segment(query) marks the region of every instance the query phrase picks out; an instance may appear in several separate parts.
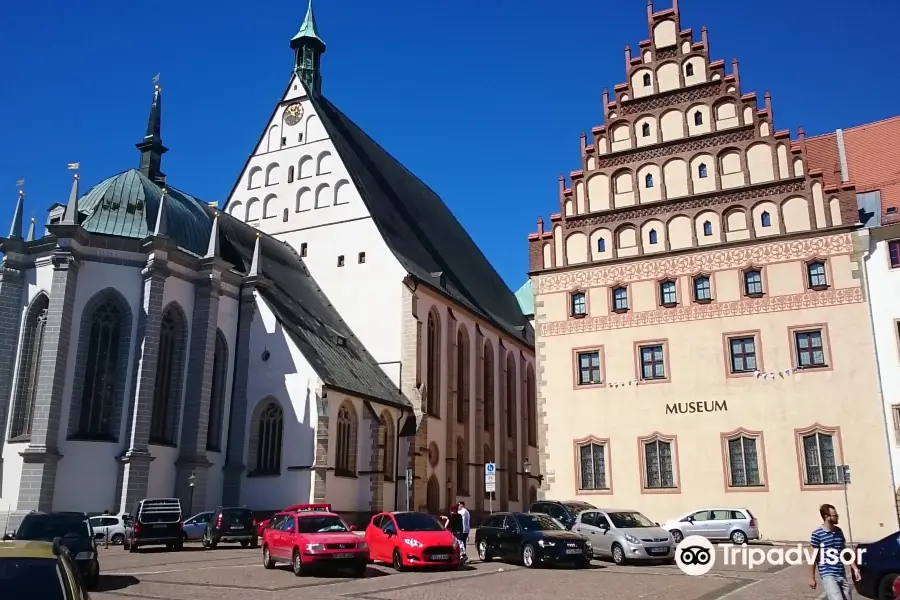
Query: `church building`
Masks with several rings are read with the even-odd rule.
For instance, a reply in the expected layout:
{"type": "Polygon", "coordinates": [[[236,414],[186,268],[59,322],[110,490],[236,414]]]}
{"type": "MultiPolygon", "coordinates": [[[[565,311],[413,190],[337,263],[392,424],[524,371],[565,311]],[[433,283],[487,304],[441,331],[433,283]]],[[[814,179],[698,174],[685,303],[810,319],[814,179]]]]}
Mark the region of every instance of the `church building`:
{"type": "Polygon", "coordinates": [[[287,85],[223,211],[183,191],[163,173],[162,90],[156,86],[146,133],[138,145],[139,167],[118,173],[82,192],[77,173],[67,202],[51,205],[46,226],[23,223],[25,195],[20,192],[8,237],[0,239],[0,421],[6,428],[1,438],[0,510],[16,517],[30,510],[130,511],[139,498],[179,496],[187,513],[233,504],[268,511],[303,502],[328,502],[355,522],[376,511],[400,508],[445,510],[450,502],[463,498],[476,511],[488,506],[482,462],[496,461],[500,474],[493,507],[518,507],[537,494],[537,440],[533,329],[515,297],[440,198],[370,138],[321,93],[320,59],[325,50],[310,6],[299,33],[290,41],[296,57],[287,85]]]}
{"type": "Polygon", "coordinates": [[[540,470],[547,475],[543,493],[552,498],[579,498],[597,505],[635,508],[660,523],[690,514],[705,528],[729,530],[734,508],[748,509],[768,539],[804,540],[817,520],[820,503],[838,505],[844,525],[857,540],[876,540],[897,530],[890,455],[862,264],[869,245],[859,241],[856,191],[852,178],[830,177],[837,154],[818,143],[776,128],[771,96],[743,90],[737,59],[727,65],[711,56],[708,32],[682,29],[677,0],[671,8],[657,11],[648,3],[646,18],[650,38],[624,53],[625,80],[603,95],[603,124],[581,135],[579,168],[559,180],[559,211],[529,236],[540,384],[539,409],[544,418],[540,470]]]}

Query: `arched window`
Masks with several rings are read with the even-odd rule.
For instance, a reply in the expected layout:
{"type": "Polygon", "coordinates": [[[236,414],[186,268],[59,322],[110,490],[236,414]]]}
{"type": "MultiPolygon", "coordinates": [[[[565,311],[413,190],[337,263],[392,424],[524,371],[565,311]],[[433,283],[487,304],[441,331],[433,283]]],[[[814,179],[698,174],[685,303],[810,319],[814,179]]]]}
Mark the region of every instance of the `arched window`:
{"type": "Polygon", "coordinates": [[[223,422],[228,356],[227,342],[221,330],[217,330],[213,360],[209,410],[207,430],[207,450],[220,452],[223,422]]]}
{"type": "Polygon", "coordinates": [[[605,239],[601,237],[602,238],[599,238],[597,243],[598,251],[599,252],[605,252],[605,239]]]}
{"type": "Polygon", "coordinates": [[[695,126],[698,126],[703,124],[703,115],[701,111],[697,110],[694,114],[694,120],[695,126]]]}
{"type": "Polygon", "coordinates": [[[289,219],[289,215],[290,213],[288,208],[285,208],[283,211],[283,222],[287,222],[289,219]]]}
{"type": "Polygon", "coordinates": [[[458,423],[467,423],[469,412],[469,385],[470,377],[469,370],[470,366],[469,357],[469,340],[465,328],[461,325],[458,330],[457,339],[457,390],[456,419],[458,423]]]}
{"type": "Polygon", "coordinates": [[[505,418],[506,436],[514,440],[517,436],[516,422],[517,404],[516,367],[513,353],[509,351],[507,361],[506,386],[506,403],[505,418]]]}
{"type": "Polygon", "coordinates": [[[383,449],[382,454],[382,463],[381,467],[385,481],[394,481],[396,468],[394,463],[395,449],[395,441],[393,420],[389,414],[385,412],[380,419],[381,444],[383,449]]]}
{"type": "Polygon", "coordinates": [[[654,184],[653,175],[649,173],[645,175],[645,187],[648,188],[653,188],[654,184]]]}
{"type": "Polygon", "coordinates": [[[291,183],[294,181],[295,171],[294,167],[292,164],[288,169],[287,179],[287,183],[291,183]]]}
{"type": "Polygon", "coordinates": [[[485,432],[493,432],[495,415],[494,390],[495,386],[495,365],[493,349],[489,342],[485,340],[484,351],[484,370],[483,377],[484,415],[483,420],[485,432]]]}
{"type": "Polygon", "coordinates": [[[432,514],[437,514],[440,510],[440,486],[436,477],[432,475],[427,482],[426,491],[426,504],[428,511],[432,514]]]}
{"type": "Polygon", "coordinates": [[[40,363],[49,306],[49,298],[42,292],[32,303],[27,313],[20,356],[15,401],[9,435],[10,439],[21,438],[27,438],[31,435],[40,368],[40,363]]]}
{"type": "Polygon", "coordinates": [[[160,323],[159,343],[157,359],[157,368],[154,387],[149,439],[150,443],[174,444],[180,412],[178,404],[181,388],[181,375],[183,356],[184,321],[181,317],[180,310],[175,306],[170,306],[164,313],[160,323]]]}
{"type": "Polygon", "coordinates": [[[706,178],[708,175],[707,171],[707,167],[705,163],[701,163],[698,167],[698,177],[701,178],[706,178]]]}
{"type": "Polygon", "coordinates": [[[458,494],[464,496],[469,494],[469,489],[467,457],[465,443],[462,438],[458,438],[456,446],[456,472],[457,488],[458,494]]]}
{"type": "Polygon", "coordinates": [[[432,416],[440,417],[440,333],[439,319],[434,311],[429,311],[427,323],[426,398],[426,405],[427,413],[432,416]]]}
{"type": "Polygon", "coordinates": [[[642,126],[642,136],[645,137],[649,137],[651,134],[651,129],[649,123],[644,123],[642,126]]]}
{"type": "Polygon", "coordinates": [[[116,433],[113,420],[117,397],[122,391],[116,388],[121,384],[118,377],[120,361],[124,364],[129,354],[129,348],[122,342],[127,340],[125,310],[115,297],[108,297],[90,313],[89,317],[82,323],[82,330],[88,338],[85,358],[84,379],[75,437],[112,439],[116,433]]]}
{"type": "Polygon", "coordinates": [[[335,474],[356,476],[357,439],[357,418],[352,406],[345,402],[339,409],[337,421],[337,434],[335,474]]]}
{"type": "Polygon", "coordinates": [[[254,475],[279,475],[281,471],[281,463],[284,419],[283,410],[277,402],[270,400],[260,405],[255,421],[254,435],[255,439],[251,441],[251,448],[254,452],[250,462],[251,467],[250,473],[254,475]]]}
{"type": "Polygon", "coordinates": [[[771,219],[770,214],[766,211],[762,211],[760,219],[762,227],[771,227],[771,219]]]}
{"type": "Polygon", "coordinates": [[[710,221],[705,221],[703,225],[703,228],[704,236],[712,236],[712,225],[710,221]]]}
{"type": "Polygon", "coordinates": [[[518,501],[518,469],[515,450],[510,450],[507,454],[507,488],[509,500],[514,501],[518,501]]]}
{"type": "Polygon", "coordinates": [[[649,233],[649,244],[654,245],[658,243],[658,235],[655,229],[651,229],[649,233]]]}
{"type": "Polygon", "coordinates": [[[643,76],[643,84],[646,88],[647,87],[651,86],[651,77],[649,73],[645,73],[643,76]]]}
{"type": "Polygon", "coordinates": [[[526,397],[527,409],[526,414],[528,421],[527,436],[528,446],[537,447],[537,419],[536,396],[536,385],[533,367],[528,365],[526,375],[526,397]]]}
{"type": "Polygon", "coordinates": [[[693,64],[689,63],[688,63],[685,68],[685,74],[688,78],[689,77],[694,75],[694,69],[693,64]]]}

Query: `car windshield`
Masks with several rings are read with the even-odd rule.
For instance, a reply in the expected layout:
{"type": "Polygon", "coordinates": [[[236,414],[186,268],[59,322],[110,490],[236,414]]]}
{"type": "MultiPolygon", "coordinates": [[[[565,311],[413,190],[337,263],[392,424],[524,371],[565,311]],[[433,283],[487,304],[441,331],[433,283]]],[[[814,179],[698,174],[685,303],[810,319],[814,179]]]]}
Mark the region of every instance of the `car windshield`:
{"type": "Polygon", "coordinates": [[[232,508],[228,509],[223,509],[223,515],[230,520],[252,520],[252,513],[249,509],[241,508],[232,508]]]}
{"type": "Polygon", "coordinates": [[[25,518],[17,531],[16,538],[22,540],[34,540],[51,541],[57,537],[76,537],[80,538],[92,537],[91,529],[87,522],[77,516],[47,514],[49,515],[32,515],[25,518]]]}
{"type": "Polygon", "coordinates": [[[64,600],[63,579],[56,558],[0,558],[0,598],[8,599],[51,600],[64,600]]]}
{"type": "Polygon", "coordinates": [[[588,503],[582,502],[567,502],[562,504],[573,513],[576,514],[583,511],[588,510],[595,510],[598,508],[588,503]]]}
{"type": "Polygon", "coordinates": [[[440,531],[444,529],[440,522],[432,515],[425,513],[400,513],[394,515],[398,526],[401,531],[440,531]]]}
{"type": "Polygon", "coordinates": [[[617,528],[638,528],[657,527],[656,523],[652,522],[644,515],[638,512],[609,512],[608,516],[612,523],[617,528]]]}
{"type": "Polygon", "coordinates": [[[565,530],[566,528],[556,519],[547,515],[539,514],[518,515],[518,521],[523,531],[548,531],[565,530]]]}
{"type": "Polygon", "coordinates": [[[348,532],[349,528],[340,517],[334,516],[328,516],[306,517],[301,516],[297,518],[298,523],[299,533],[339,533],[348,532]]]}

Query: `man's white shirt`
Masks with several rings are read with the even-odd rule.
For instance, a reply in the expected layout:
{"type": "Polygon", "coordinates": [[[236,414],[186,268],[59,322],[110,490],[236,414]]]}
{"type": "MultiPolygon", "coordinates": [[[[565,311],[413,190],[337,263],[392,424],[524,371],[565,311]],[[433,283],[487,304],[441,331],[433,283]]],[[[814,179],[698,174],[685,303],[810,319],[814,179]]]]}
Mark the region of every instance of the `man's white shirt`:
{"type": "Polygon", "coordinates": [[[470,532],[470,513],[466,508],[462,508],[459,512],[462,518],[462,528],[463,532],[470,532]]]}

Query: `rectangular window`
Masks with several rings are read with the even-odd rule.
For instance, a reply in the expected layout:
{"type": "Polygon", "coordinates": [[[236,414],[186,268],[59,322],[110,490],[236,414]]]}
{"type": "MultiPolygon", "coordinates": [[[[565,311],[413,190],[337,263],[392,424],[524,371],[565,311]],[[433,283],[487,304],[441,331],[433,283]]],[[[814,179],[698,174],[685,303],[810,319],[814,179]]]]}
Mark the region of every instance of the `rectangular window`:
{"type": "Polygon", "coordinates": [[[586,295],[581,292],[576,292],[571,295],[571,314],[574,316],[583,316],[587,314],[586,299],[586,295]]]}
{"type": "Polygon", "coordinates": [[[673,452],[673,446],[672,442],[657,439],[649,442],[644,442],[644,465],[645,469],[644,478],[645,489],[668,489],[676,487],[674,483],[673,452]]]}
{"type": "Polygon", "coordinates": [[[818,432],[802,437],[804,469],[806,477],[806,485],[830,485],[838,483],[837,472],[837,467],[834,449],[834,437],[830,433],[818,432]]]}
{"type": "Polygon", "coordinates": [[[361,251],[358,255],[358,263],[363,265],[366,261],[366,253],[361,251]]]}
{"type": "Polygon", "coordinates": [[[593,442],[579,446],[580,482],[579,488],[583,490],[601,490],[608,489],[606,478],[606,465],[605,444],[593,442]]]}
{"type": "Polygon", "coordinates": [[[745,337],[741,338],[733,338],[729,340],[730,361],[732,373],[745,373],[757,370],[757,364],[755,342],[755,337],[745,337]]]}
{"type": "Polygon", "coordinates": [[[751,271],[744,272],[745,295],[750,296],[759,296],[763,294],[763,289],[762,285],[761,272],[756,270],[751,271]]]}
{"type": "Polygon", "coordinates": [[[593,385],[602,383],[602,375],[600,353],[599,351],[581,352],[577,353],[578,367],[578,385],[593,385]]]}
{"type": "Polygon", "coordinates": [[[628,311],[628,301],[627,288],[621,287],[617,288],[613,291],[614,309],[616,311],[628,311]]]}
{"type": "Polygon", "coordinates": [[[305,243],[301,243],[300,248],[300,256],[302,257],[306,257],[307,255],[307,243],[303,242],[305,243]]]}
{"type": "Polygon", "coordinates": [[[711,300],[711,292],[710,279],[705,276],[695,278],[694,282],[695,300],[699,302],[703,302],[711,300]]]}
{"type": "Polygon", "coordinates": [[[651,345],[649,346],[643,346],[639,347],[641,372],[641,379],[645,380],[666,379],[666,374],[663,345],[651,345]]]}
{"type": "Polygon", "coordinates": [[[822,330],[794,331],[795,345],[797,356],[797,366],[800,368],[807,368],[822,367],[826,366],[823,344],[822,330]]]}
{"type": "Polygon", "coordinates": [[[888,243],[889,254],[891,267],[894,268],[900,267],[900,240],[892,241],[888,243]]]}
{"type": "Polygon", "coordinates": [[[894,429],[895,439],[895,443],[900,444],[900,404],[895,404],[891,406],[892,421],[894,429]]]}
{"type": "Polygon", "coordinates": [[[728,441],[729,473],[729,483],[731,487],[749,487],[761,485],[758,455],[757,438],[741,436],[728,441]]]}
{"type": "Polygon", "coordinates": [[[345,262],[344,255],[340,255],[339,257],[338,255],[337,266],[339,267],[343,267],[345,262]]]}

